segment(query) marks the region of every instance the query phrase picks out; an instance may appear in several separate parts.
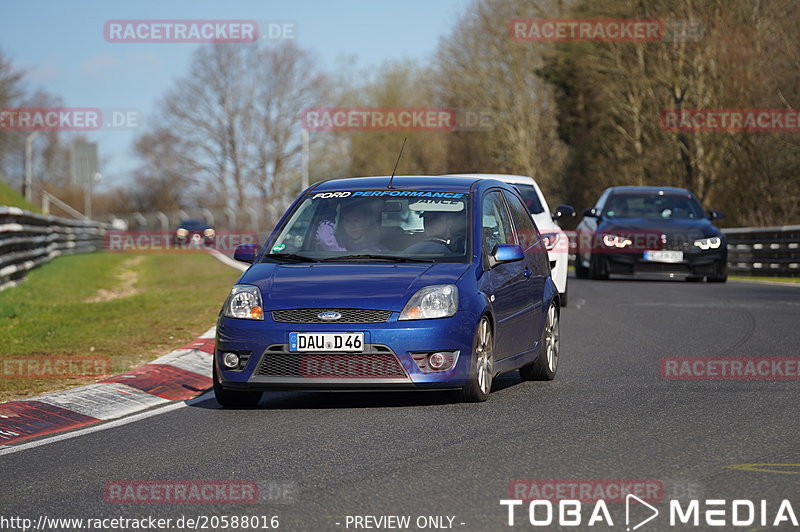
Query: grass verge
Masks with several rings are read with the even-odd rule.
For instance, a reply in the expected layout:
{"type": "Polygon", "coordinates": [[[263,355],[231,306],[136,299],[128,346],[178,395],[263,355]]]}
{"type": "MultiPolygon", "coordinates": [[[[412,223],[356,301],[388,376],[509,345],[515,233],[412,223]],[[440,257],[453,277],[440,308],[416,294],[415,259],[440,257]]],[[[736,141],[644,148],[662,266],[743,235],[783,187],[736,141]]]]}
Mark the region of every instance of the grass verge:
{"type": "Polygon", "coordinates": [[[5,206],[17,207],[23,209],[38,213],[41,213],[41,210],[31,203],[26,200],[20,193],[13,189],[6,183],[4,181],[0,181],[0,205],[5,206]]]}
{"type": "Polygon", "coordinates": [[[748,281],[763,281],[770,282],[789,283],[793,283],[800,284],[800,277],[776,277],[756,276],[752,277],[748,276],[729,276],[729,279],[733,280],[748,281]]]}
{"type": "Polygon", "coordinates": [[[18,377],[20,371],[7,366],[20,360],[45,361],[61,357],[74,357],[78,361],[95,356],[111,358],[111,373],[118,373],[150,360],[190,341],[213,325],[224,298],[240,273],[222,264],[209,255],[200,253],[138,254],[94,253],[61,257],[31,272],[20,286],[0,292],[0,391],[0,402],[96,381],[97,377],[32,379],[18,377]]]}

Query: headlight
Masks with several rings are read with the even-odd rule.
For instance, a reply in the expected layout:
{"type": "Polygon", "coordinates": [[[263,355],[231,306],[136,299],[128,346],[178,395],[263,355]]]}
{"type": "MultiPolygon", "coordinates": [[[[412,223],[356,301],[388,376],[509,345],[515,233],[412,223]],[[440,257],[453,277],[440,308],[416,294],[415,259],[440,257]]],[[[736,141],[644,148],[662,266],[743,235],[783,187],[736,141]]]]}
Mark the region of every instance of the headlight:
{"type": "Polygon", "coordinates": [[[181,239],[186,237],[187,236],[189,232],[187,229],[183,228],[179,228],[176,232],[176,236],[181,239]]]}
{"type": "Polygon", "coordinates": [[[261,293],[258,287],[250,285],[236,284],[232,289],[230,294],[223,307],[223,315],[227,317],[245,319],[263,320],[263,313],[261,293]]]}
{"type": "Polygon", "coordinates": [[[556,245],[560,238],[560,233],[546,233],[541,235],[542,236],[547,251],[552,251],[556,245]]]}
{"type": "Polygon", "coordinates": [[[441,318],[453,316],[457,310],[458,306],[458,291],[455,285],[432,285],[419,290],[410,299],[403,309],[398,320],[408,320],[441,318]]]}
{"type": "Polygon", "coordinates": [[[212,228],[208,228],[203,231],[204,236],[210,238],[215,236],[215,230],[212,228]]]}
{"type": "Polygon", "coordinates": [[[608,247],[612,247],[623,248],[628,246],[632,244],[632,241],[628,238],[616,235],[610,234],[604,234],[603,237],[603,243],[608,247]]]}
{"type": "Polygon", "coordinates": [[[721,237],[710,237],[708,238],[701,239],[694,241],[694,245],[702,250],[715,249],[719,248],[721,244],[721,237]]]}

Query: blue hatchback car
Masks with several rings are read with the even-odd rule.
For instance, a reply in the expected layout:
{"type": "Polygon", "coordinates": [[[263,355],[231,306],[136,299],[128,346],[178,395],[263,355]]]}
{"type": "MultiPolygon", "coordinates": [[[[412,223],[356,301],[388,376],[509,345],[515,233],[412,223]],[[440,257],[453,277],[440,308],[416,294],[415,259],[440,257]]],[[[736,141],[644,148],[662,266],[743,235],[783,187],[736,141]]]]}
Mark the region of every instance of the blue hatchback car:
{"type": "Polygon", "coordinates": [[[518,369],[525,380],[552,380],[557,372],[559,353],[559,298],[550,271],[547,250],[515,187],[492,179],[399,176],[340,179],[318,183],[305,190],[284,215],[262,249],[251,244],[237,247],[235,258],[252,264],[229,293],[218,318],[213,374],[217,402],[226,407],[254,406],[266,390],[316,390],[459,389],[465,401],[486,401],[496,375],[518,369]]]}

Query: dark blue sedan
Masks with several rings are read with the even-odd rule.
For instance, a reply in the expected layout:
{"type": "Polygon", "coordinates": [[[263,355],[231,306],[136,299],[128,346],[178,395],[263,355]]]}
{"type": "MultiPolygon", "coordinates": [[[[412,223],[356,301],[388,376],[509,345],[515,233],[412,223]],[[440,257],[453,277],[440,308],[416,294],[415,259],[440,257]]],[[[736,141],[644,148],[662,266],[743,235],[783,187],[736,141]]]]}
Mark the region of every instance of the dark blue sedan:
{"type": "Polygon", "coordinates": [[[633,275],[641,273],[652,274],[681,275],[690,281],[727,282],[727,244],[725,236],[712,222],[725,216],[717,210],[704,211],[702,205],[695,195],[686,189],[667,187],[639,186],[620,186],[606,189],[593,208],[585,210],[583,219],[577,227],[575,272],[578,278],[608,279],[611,274],[633,275]]]}
{"type": "Polygon", "coordinates": [[[293,203],[261,250],[252,244],[238,247],[236,259],[253,263],[237,282],[224,304],[218,320],[213,373],[217,401],[225,407],[255,406],[265,390],[400,389],[460,389],[464,401],[486,401],[496,375],[517,369],[525,380],[553,380],[559,357],[559,298],[550,270],[546,248],[515,187],[491,179],[398,176],[342,179],[312,185],[293,203]]]}

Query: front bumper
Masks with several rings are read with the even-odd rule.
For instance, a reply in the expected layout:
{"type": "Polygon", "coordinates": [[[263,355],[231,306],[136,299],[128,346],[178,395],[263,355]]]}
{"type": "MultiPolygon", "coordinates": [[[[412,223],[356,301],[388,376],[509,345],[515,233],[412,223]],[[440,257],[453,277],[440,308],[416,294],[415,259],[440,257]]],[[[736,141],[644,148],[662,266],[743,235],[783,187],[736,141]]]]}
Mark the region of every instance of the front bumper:
{"type": "Polygon", "coordinates": [[[629,253],[606,253],[600,254],[609,274],[633,275],[638,274],[675,274],[695,276],[717,275],[727,262],[727,251],[723,249],[705,251],[701,250],[683,250],[683,260],[679,262],[662,262],[645,260],[643,252],[629,253]]]}
{"type": "Polygon", "coordinates": [[[465,311],[458,311],[454,317],[430,320],[397,321],[398,312],[394,312],[387,322],[359,324],[319,324],[274,322],[271,312],[266,312],[264,321],[244,320],[220,317],[217,326],[216,348],[214,360],[221,385],[226,389],[241,390],[427,389],[461,388],[468,382],[473,336],[478,319],[465,311]],[[289,352],[289,334],[296,332],[364,332],[364,351],[356,353],[289,352]],[[437,351],[458,352],[453,366],[445,371],[425,373],[419,368],[412,355],[437,351]],[[248,358],[242,369],[228,370],[220,363],[224,352],[235,352],[248,358]]]}

